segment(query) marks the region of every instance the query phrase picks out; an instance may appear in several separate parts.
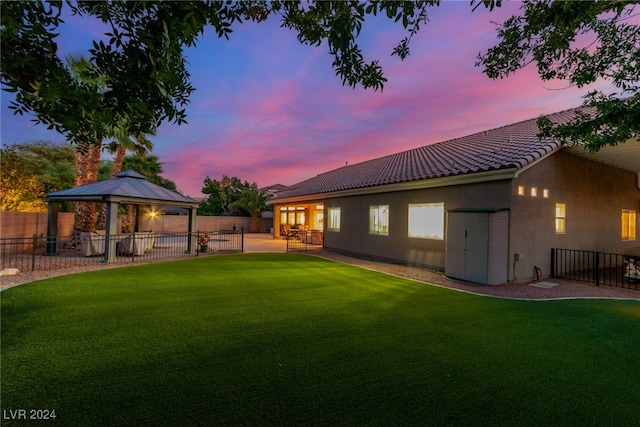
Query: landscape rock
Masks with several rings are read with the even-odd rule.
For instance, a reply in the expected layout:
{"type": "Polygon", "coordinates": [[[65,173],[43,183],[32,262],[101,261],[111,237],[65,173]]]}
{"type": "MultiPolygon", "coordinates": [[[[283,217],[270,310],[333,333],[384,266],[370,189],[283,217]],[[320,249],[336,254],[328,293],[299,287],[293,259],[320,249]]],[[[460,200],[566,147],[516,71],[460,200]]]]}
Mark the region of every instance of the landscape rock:
{"type": "Polygon", "coordinates": [[[21,271],[16,268],[7,268],[0,271],[0,276],[4,276],[15,275],[19,274],[20,272],[21,271]]]}

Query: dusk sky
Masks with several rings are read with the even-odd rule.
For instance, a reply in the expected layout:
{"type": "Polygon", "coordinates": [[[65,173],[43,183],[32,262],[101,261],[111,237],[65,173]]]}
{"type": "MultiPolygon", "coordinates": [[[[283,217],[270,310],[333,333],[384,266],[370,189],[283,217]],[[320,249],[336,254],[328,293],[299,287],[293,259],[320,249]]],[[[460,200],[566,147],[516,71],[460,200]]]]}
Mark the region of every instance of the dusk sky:
{"type": "MultiPolygon", "coordinates": [[[[614,91],[606,83],[581,89],[568,87],[566,82],[541,82],[534,67],[529,67],[504,80],[492,81],[474,66],[477,54],[496,44],[495,26],[491,21],[501,22],[518,11],[519,3],[509,3],[491,13],[481,7],[472,13],[468,1],[447,2],[431,10],[430,21],[411,42],[411,55],[403,61],[391,54],[393,47],[406,35],[401,26],[383,18],[367,19],[359,40],[367,62],[378,58],[388,79],[383,92],[345,87],[334,73],[326,44],[316,47],[300,45],[293,31],[280,28],[276,17],[260,24],[246,23],[235,26],[229,40],[219,39],[209,31],[187,55],[193,84],[197,88],[187,108],[188,124],[177,126],[164,124],[151,139],[154,144],[153,154],[163,163],[164,177],[175,182],[182,194],[200,198],[204,177],[218,179],[226,175],[257,183],[259,187],[277,184],[289,185],[342,166],[501,126],[580,105],[587,90],[597,88],[609,93],[614,91]]],[[[63,142],[63,137],[41,125],[35,127],[28,117],[13,116],[8,107],[13,95],[2,91],[1,140],[3,145],[41,139],[63,142]]],[[[102,37],[103,27],[89,18],[70,17],[62,29],[60,55],[85,52],[93,40],[102,37]]]]}

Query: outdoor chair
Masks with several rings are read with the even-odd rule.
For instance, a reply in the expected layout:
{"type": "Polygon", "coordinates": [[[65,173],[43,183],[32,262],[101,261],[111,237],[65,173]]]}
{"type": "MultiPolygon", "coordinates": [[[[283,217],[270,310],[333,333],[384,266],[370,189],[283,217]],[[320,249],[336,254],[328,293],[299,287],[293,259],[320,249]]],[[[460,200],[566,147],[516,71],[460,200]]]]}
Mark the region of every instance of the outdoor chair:
{"type": "Polygon", "coordinates": [[[631,281],[640,281],[640,257],[636,257],[628,256],[627,259],[625,269],[625,277],[631,281]]]}
{"type": "Polygon", "coordinates": [[[311,233],[311,244],[316,245],[323,245],[323,232],[318,230],[312,230],[311,233]]]}
{"type": "Polygon", "coordinates": [[[148,252],[150,252],[154,245],[155,241],[155,234],[152,232],[137,232],[128,236],[118,243],[118,253],[125,255],[131,255],[140,256],[148,252]]]}
{"type": "Polygon", "coordinates": [[[291,237],[291,229],[290,225],[280,225],[280,237],[289,238],[291,237]]]}
{"type": "Polygon", "coordinates": [[[105,250],[105,230],[97,230],[94,232],[81,232],[80,234],[82,254],[85,256],[91,256],[100,255],[104,254],[105,250]]]}

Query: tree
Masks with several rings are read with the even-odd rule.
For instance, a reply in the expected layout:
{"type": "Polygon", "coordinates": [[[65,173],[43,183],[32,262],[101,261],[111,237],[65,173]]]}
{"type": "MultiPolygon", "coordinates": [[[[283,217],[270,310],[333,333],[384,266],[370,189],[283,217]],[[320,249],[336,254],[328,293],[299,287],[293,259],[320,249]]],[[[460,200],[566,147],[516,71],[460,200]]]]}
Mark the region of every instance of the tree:
{"type": "Polygon", "coordinates": [[[42,140],[15,144],[3,147],[1,151],[2,163],[2,170],[20,169],[30,175],[37,175],[43,184],[43,190],[47,193],[72,188],[75,180],[75,149],[71,146],[42,140]]]}
{"type": "Polygon", "coordinates": [[[0,173],[0,184],[3,190],[0,196],[0,210],[5,211],[32,212],[46,212],[48,207],[43,199],[45,194],[42,183],[36,175],[29,175],[19,170],[6,171],[3,169],[0,173]]]}
{"type": "MultiPolygon", "coordinates": [[[[386,80],[377,61],[365,62],[356,40],[366,16],[381,14],[401,23],[412,35],[427,19],[427,6],[438,4],[438,0],[396,3],[384,1],[312,2],[261,2],[249,1],[227,2],[203,2],[198,0],[179,2],[127,2],[61,1],[39,2],[25,1],[5,2],[1,3],[2,82],[4,89],[16,95],[12,107],[16,114],[34,113],[36,122],[45,124],[76,143],[93,142],[110,136],[114,128],[126,129],[127,134],[155,134],[158,126],[165,121],[180,124],[186,121],[185,106],[194,88],[190,83],[183,52],[184,46],[194,46],[206,27],[211,25],[219,37],[229,38],[232,25],[246,21],[261,22],[275,15],[281,19],[282,25],[297,31],[299,42],[310,45],[319,45],[326,40],[329,53],[334,57],[333,68],[344,84],[354,87],[359,84],[367,88],[382,89],[386,80]],[[73,14],[97,18],[109,26],[108,41],[94,42],[86,71],[96,78],[108,81],[107,90],[99,91],[78,82],[57,55],[57,30],[61,22],[61,12],[65,4],[73,14]]],[[[408,55],[408,37],[394,53],[402,57],[408,55]]]]}
{"type": "Polygon", "coordinates": [[[232,203],[230,207],[235,208],[239,208],[251,216],[249,232],[254,233],[260,232],[260,217],[263,211],[265,211],[267,207],[267,203],[270,197],[265,191],[258,191],[258,189],[253,186],[242,191],[238,200],[232,203]]]}
{"type": "Polygon", "coordinates": [[[151,182],[162,187],[179,193],[175,183],[161,176],[163,172],[162,164],[156,155],[144,155],[136,154],[127,156],[124,159],[122,169],[127,170],[132,169],[142,174],[151,182]]]}
{"type": "MultiPolygon", "coordinates": [[[[386,79],[377,60],[366,61],[357,40],[367,17],[381,15],[399,23],[408,33],[391,52],[402,59],[408,55],[411,38],[428,20],[429,8],[439,5],[439,0],[409,1],[270,1],[204,2],[195,0],[179,2],[70,1],[66,2],[1,2],[2,85],[17,97],[12,106],[16,114],[34,113],[37,121],[57,130],[76,142],[100,140],[112,134],[114,128],[126,130],[126,134],[155,134],[157,127],[165,121],[180,124],[186,122],[185,106],[194,88],[189,79],[183,48],[196,45],[205,28],[211,25],[219,37],[230,38],[233,25],[247,21],[262,22],[275,15],[282,25],[295,31],[300,43],[316,46],[326,43],[334,71],[345,85],[383,90],[386,79]],[[97,18],[109,26],[108,41],[95,42],[90,50],[90,62],[95,73],[108,79],[108,89],[95,101],[96,94],[75,82],[56,54],[56,34],[64,4],[75,14],[97,18]],[[98,106],[98,120],[76,120],[91,116],[98,106]]],[[[593,118],[587,115],[567,128],[573,141],[586,141],[594,150],[603,144],[616,144],[629,135],[636,136],[638,119],[638,27],[624,20],[632,16],[636,1],[576,2],[526,0],[523,4],[524,13],[507,21],[499,30],[500,43],[478,59],[491,78],[503,77],[533,61],[538,63],[541,77],[566,79],[572,84],[583,85],[598,77],[610,80],[622,90],[618,97],[590,94],[586,102],[594,105],[593,118]],[[575,47],[576,38],[585,32],[596,35],[595,43],[586,48],[575,47]],[[619,101],[622,91],[633,96],[629,101],[619,101]]],[[[501,6],[501,0],[470,0],[473,10],[482,5],[490,9],[501,6]]],[[[561,128],[542,126],[543,130],[561,128]]]]}
{"type": "Polygon", "coordinates": [[[564,141],[583,143],[593,152],[606,145],[614,145],[633,139],[640,141],[640,28],[637,24],[637,1],[612,1],[586,2],[542,1],[524,0],[522,8],[523,14],[511,17],[498,28],[499,44],[479,56],[477,65],[484,67],[484,72],[491,78],[502,78],[532,63],[536,64],[540,78],[544,81],[556,79],[566,81],[571,85],[582,87],[601,79],[611,82],[620,92],[607,95],[597,91],[589,92],[585,97],[584,110],[568,123],[556,124],[543,117],[539,121],[541,136],[557,138],[564,141]]]}
{"type": "MultiPolygon", "coordinates": [[[[66,145],[57,145],[47,141],[37,141],[28,143],[14,144],[3,148],[1,152],[2,164],[0,171],[1,186],[0,203],[2,210],[15,210],[26,211],[30,210],[45,211],[47,206],[43,199],[46,193],[57,191],[73,187],[75,182],[75,151],[73,147],[66,145]]],[[[63,210],[69,210],[71,206],[63,204],[63,210]]]]}
{"type": "Polygon", "coordinates": [[[199,215],[211,215],[213,216],[224,215],[228,216],[238,214],[238,210],[232,206],[241,196],[244,191],[251,189],[257,190],[257,184],[254,183],[250,184],[246,181],[242,182],[239,178],[225,175],[220,181],[214,180],[207,176],[203,182],[204,186],[201,192],[209,196],[200,205],[198,212],[199,215]]]}

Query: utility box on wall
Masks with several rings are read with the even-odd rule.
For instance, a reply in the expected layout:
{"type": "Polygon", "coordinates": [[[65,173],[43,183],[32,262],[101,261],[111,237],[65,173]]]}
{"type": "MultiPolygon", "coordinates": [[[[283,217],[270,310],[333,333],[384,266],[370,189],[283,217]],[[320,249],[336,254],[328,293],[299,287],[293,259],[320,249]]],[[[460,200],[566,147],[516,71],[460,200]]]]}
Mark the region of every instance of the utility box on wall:
{"type": "Polygon", "coordinates": [[[445,259],[445,274],[449,277],[482,284],[495,284],[506,283],[508,279],[508,236],[509,214],[508,210],[468,210],[451,210],[447,212],[447,221],[445,259]]]}

